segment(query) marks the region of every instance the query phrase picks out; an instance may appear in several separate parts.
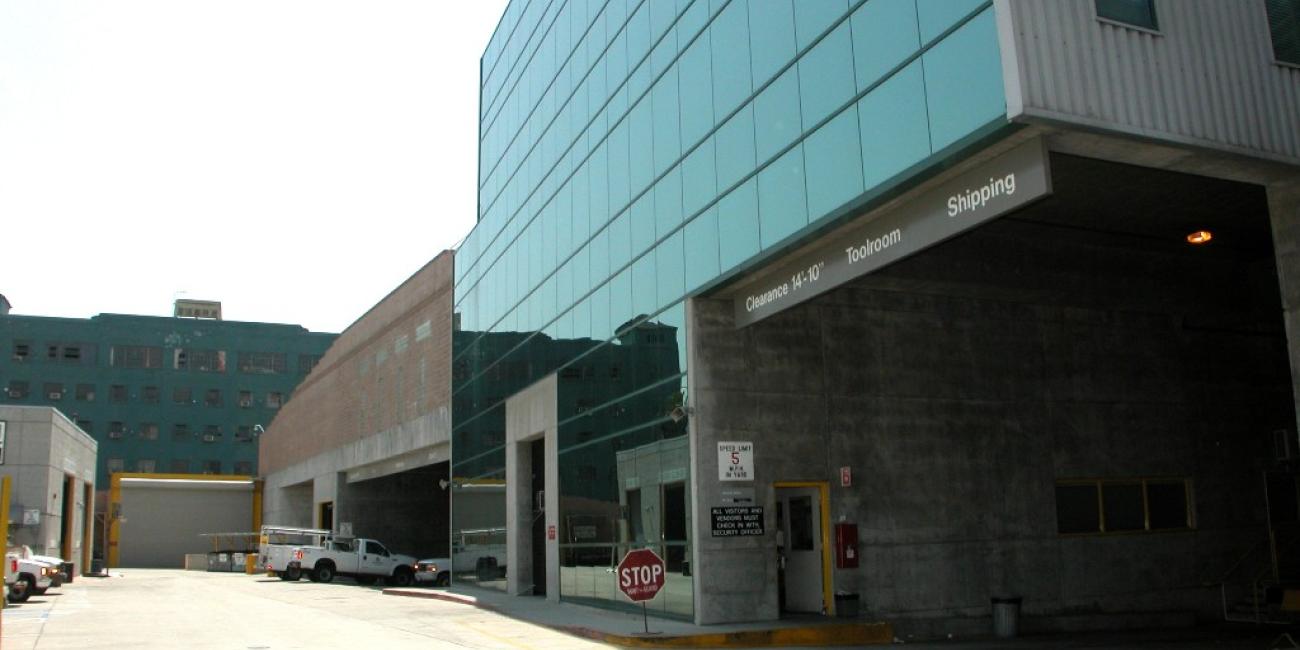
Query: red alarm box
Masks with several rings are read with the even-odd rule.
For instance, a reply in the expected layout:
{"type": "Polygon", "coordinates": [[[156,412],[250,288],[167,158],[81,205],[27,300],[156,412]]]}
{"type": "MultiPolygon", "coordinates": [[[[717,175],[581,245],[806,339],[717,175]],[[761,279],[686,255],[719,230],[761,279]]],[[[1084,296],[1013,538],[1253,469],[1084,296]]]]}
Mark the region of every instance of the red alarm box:
{"type": "Polygon", "coordinates": [[[850,568],[855,568],[859,567],[858,546],[858,532],[857,525],[853,523],[836,523],[834,529],[836,567],[841,569],[850,568]]]}

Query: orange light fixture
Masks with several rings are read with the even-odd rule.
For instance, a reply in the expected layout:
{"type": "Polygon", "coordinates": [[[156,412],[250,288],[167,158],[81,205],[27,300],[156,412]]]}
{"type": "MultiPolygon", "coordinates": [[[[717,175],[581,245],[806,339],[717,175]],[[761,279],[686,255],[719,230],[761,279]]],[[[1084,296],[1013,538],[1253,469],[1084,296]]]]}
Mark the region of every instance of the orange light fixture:
{"type": "Polygon", "coordinates": [[[1213,234],[1207,230],[1199,230],[1191,233],[1186,236],[1186,240],[1189,244],[1196,245],[1201,245],[1210,242],[1213,238],[1213,234]]]}

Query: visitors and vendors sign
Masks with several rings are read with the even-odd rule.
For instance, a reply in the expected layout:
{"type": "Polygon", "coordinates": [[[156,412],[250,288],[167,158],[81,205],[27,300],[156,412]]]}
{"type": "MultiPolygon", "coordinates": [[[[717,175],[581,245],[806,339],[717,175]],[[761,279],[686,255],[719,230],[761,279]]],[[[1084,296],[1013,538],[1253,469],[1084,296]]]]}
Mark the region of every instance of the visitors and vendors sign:
{"type": "Polygon", "coordinates": [[[718,469],[720,481],[753,481],[753,442],[718,442],[718,469]]]}
{"type": "Polygon", "coordinates": [[[735,297],[735,322],[737,328],[751,324],[945,240],[987,221],[1050,194],[1051,184],[1045,145],[1039,138],[1024,143],[923,193],[893,210],[835,235],[809,252],[764,274],[750,289],[735,297]]]}
{"type": "Polygon", "coordinates": [[[760,536],[764,534],[763,508],[755,506],[746,507],[740,506],[711,508],[711,537],[760,536]]]}

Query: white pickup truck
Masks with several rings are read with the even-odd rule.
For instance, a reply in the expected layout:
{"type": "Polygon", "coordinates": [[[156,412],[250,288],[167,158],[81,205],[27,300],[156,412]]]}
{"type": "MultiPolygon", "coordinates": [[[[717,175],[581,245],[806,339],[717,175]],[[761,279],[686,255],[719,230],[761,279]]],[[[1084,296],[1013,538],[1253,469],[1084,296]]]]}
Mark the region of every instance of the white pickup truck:
{"type": "Polygon", "coordinates": [[[319,546],[305,546],[295,549],[293,559],[289,566],[298,568],[314,582],[331,582],[336,575],[351,576],[360,584],[372,584],[381,577],[391,586],[409,586],[413,581],[416,557],[391,553],[378,541],[363,538],[349,539],[334,538],[319,546]]]}
{"type": "Polygon", "coordinates": [[[53,585],[53,580],[58,572],[58,568],[30,558],[30,549],[24,547],[20,549],[11,549],[6,555],[6,581],[13,580],[9,585],[8,601],[15,603],[25,602],[33,593],[42,594],[53,585]]]}
{"type": "Polygon", "coordinates": [[[305,546],[321,546],[329,541],[333,534],[331,530],[264,525],[260,532],[258,565],[269,574],[288,581],[297,581],[301,576],[299,565],[293,562],[295,549],[305,546]]]}

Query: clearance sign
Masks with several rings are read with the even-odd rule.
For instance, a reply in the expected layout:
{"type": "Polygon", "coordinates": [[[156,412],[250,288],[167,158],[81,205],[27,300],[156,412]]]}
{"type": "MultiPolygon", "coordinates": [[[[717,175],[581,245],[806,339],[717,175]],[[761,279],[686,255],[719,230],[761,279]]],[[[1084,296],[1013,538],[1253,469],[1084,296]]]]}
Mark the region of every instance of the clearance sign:
{"type": "Polygon", "coordinates": [[[1034,138],[937,186],[889,212],[835,234],[806,253],[766,273],[743,294],[735,297],[735,320],[737,328],[744,327],[943,241],[1012,210],[1022,207],[1052,193],[1045,143],[1034,138]]]}

